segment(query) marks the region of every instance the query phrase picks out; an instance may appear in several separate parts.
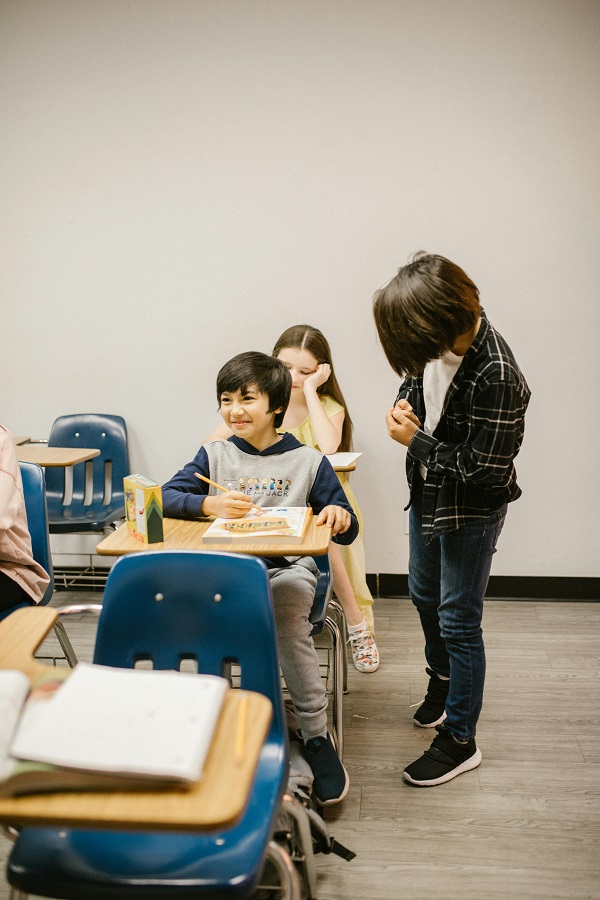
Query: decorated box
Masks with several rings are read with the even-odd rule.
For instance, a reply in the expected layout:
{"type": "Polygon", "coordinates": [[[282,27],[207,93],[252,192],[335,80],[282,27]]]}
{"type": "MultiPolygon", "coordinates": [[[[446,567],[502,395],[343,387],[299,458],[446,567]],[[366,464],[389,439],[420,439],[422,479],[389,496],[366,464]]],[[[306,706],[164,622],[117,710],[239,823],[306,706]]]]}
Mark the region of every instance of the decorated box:
{"type": "Polygon", "coordinates": [[[130,534],[137,539],[145,543],[155,543],[163,541],[163,526],[162,493],[160,485],[139,474],[133,474],[124,478],[125,507],[127,527],[130,534]]]}

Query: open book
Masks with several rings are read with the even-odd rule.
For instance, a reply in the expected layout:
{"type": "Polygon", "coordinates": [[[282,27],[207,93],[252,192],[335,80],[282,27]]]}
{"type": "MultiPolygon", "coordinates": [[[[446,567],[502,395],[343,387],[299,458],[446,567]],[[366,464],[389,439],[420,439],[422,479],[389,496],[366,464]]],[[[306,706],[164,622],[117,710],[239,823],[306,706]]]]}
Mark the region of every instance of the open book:
{"type": "Polygon", "coordinates": [[[266,507],[260,512],[254,509],[244,517],[236,518],[216,518],[210,525],[202,537],[203,543],[245,542],[255,545],[277,541],[301,543],[313,510],[309,507],[266,507]]]}
{"type": "Polygon", "coordinates": [[[35,792],[74,790],[120,790],[160,788],[189,785],[199,780],[228,687],[227,680],[219,677],[166,671],[123,669],[80,663],[73,671],[56,669],[57,675],[45,676],[30,689],[29,680],[23,673],[12,670],[0,670],[0,797],[35,792]]]}

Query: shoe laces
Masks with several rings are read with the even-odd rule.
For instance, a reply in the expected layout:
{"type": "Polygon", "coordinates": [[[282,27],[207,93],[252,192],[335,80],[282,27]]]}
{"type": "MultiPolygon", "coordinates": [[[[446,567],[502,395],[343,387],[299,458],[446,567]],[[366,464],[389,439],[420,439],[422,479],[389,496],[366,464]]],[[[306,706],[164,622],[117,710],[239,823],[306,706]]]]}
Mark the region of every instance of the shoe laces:
{"type": "Polygon", "coordinates": [[[350,634],[347,643],[351,643],[354,657],[359,659],[366,658],[374,662],[377,660],[377,649],[374,639],[368,626],[367,626],[358,631],[350,634]]]}
{"type": "Polygon", "coordinates": [[[430,676],[428,688],[423,702],[430,700],[437,701],[445,699],[447,696],[449,688],[449,680],[444,680],[438,677],[436,673],[429,669],[425,669],[430,676]]]}
{"type": "Polygon", "coordinates": [[[322,736],[318,736],[307,741],[306,741],[305,745],[310,751],[318,753],[321,749],[322,746],[328,744],[327,738],[322,736]]]}
{"type": "Polygon", "coordinates": [[[465,754],[467,749],[467,745],[456,741],[446,729],[441,725],[437,725],[436,729],[438,733],[434,739],[430,747],[425,751],[424,755],[435,761],[443,761],[460,762],[465,759],[465,754]]]}

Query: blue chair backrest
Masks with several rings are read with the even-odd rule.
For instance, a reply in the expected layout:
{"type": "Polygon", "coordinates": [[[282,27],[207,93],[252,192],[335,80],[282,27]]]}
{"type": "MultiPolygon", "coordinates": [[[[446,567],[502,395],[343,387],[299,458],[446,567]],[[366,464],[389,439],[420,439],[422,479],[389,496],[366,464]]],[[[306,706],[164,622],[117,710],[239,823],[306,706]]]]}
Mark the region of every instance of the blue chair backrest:
{"type": "Polygon", "coordinates": [[[122,416],[99,414],[78,414],[61,416],[53,424],[48,441],[48,446],[80,448],[97,448],[101,454],[90,461],[93,471],[91,496],[86,498],[86,462],[73,466],[73,488],[71,504],[66,508],[62,506],[65,492],[65,469],[61,467],[49,467],[46,471],[46,484],[50,517],[52,523],[58,518],[62,518],[67,508],[70,521],[80,518],[90,519],[90,510],[96,510],[99,516],[113,514],[118,519],[120,510],[124,505],[123,478],[130,474],[126,424],[122,416]],[[92,501],[83,505],[86,499],[92,501]]]}
{"type": "Polygon", "coordinates": [[[34,559],[43,567],[50,577],[50,582],[40,603],[47,604],[53,595],[54,585],[54,575],[49,541],[47,508],[46,503],[46,491],[44,474],[40,466],[26,462],[19,462],[29,531],[31,536],[33,555],[34,559]]]}
{"type": "Polygon", "coordinates": [[[197,660],[198,673],[223,675],[230,664],[239,664],[241,671],[241,687],[267,695],[275,707],[271,734],[286,732],[271,591],[266,566],[259,558],[239,554],[183,550],[179,551],[142,551],[120,558],[111,571],[106,584],[95,644],[94,663],[130,668],[139,660],[151,658],[154,669],[180,669],[182,659],[197,660]]]}

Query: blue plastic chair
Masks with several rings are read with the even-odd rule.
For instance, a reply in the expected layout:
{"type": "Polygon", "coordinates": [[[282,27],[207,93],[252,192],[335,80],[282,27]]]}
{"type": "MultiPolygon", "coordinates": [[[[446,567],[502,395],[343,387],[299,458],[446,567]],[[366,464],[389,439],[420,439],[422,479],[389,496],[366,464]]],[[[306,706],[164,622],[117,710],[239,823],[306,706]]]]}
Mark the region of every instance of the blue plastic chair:
{"type": "Polygon", "coordinates": [[[123,557],[114,565],[107,582],[94,651],[94,663],[132,668],[139,659],[150,659],[157,669],[179,669],[183,660],[196,659],[199,673],[223,674],[233,661],[241,668],[241,687],[267,695],[273,704],[273,722],[261,753],[249,803],[237,826],[216,832],[192,834],[164,833],[98,832],[24,827],[17,840],[7,866],[7,878],[20,898],[32,894],[76,900],[164,900],[188,897],[227,900],[251,896],[267,856],[274,863],[285,887],[284,896],[297,897],[296,874],[285,850],[271,840],[288,777],[288,747],[270,586],[266,566],[257,558],[228,553],[185,551],[149,551],[123,557]]]}
{"type": "Polygon", "coordinates": [[[50,533],[101,532],[107,526],[125,516],[123,478],[130,474],[126,424],[122,416],[94,414],[60,416],[53,424],[48,441],[48,446],[80,448],[96,448],[101,451],[99,456],[85,463],[80,463],[71,467],[73,479],[71,501],[65,504],[66,494],[65,467],[47,467],[46,472],[46,483],[50,533]],[[88,484],[87,472],[92,468],[91,490],[85,491],[88,484]]]}
{"type": "Polygon", "coordinates": [[[338,755],[342,760],[344,747],[343,722],[343,698],[346,682],[346,670],[345,647],[342,628],[345,632],[345,619],[342,608],[333,597],[333,582],[330,567],[329,556],[325,554],[314,558],[320,573],[315,593],[315,597],[309,619],[312,626],[312,636],[320,634],[326,626],[331,638],[333,663],[332,668],[332,719],[333,723],[332,735],[338,755]]]}
{"type": "MultiPolygon", "coordinates": [[[[49,574],[50,581],[39,604],[47,605],[52,598],[54,591],[54,573],[50,549],[44,473],[39,465],[26,462],[19,462],[28,526],[31,538],[33,559],[49,574]]],[[[55,635],[71,668],[77,664],[77,658],[62,622],[58,620],[54,626],[55,635]]],[[[21,603],[0,615],[0,621],[15,610],[29,604],[21,603]]]]}

